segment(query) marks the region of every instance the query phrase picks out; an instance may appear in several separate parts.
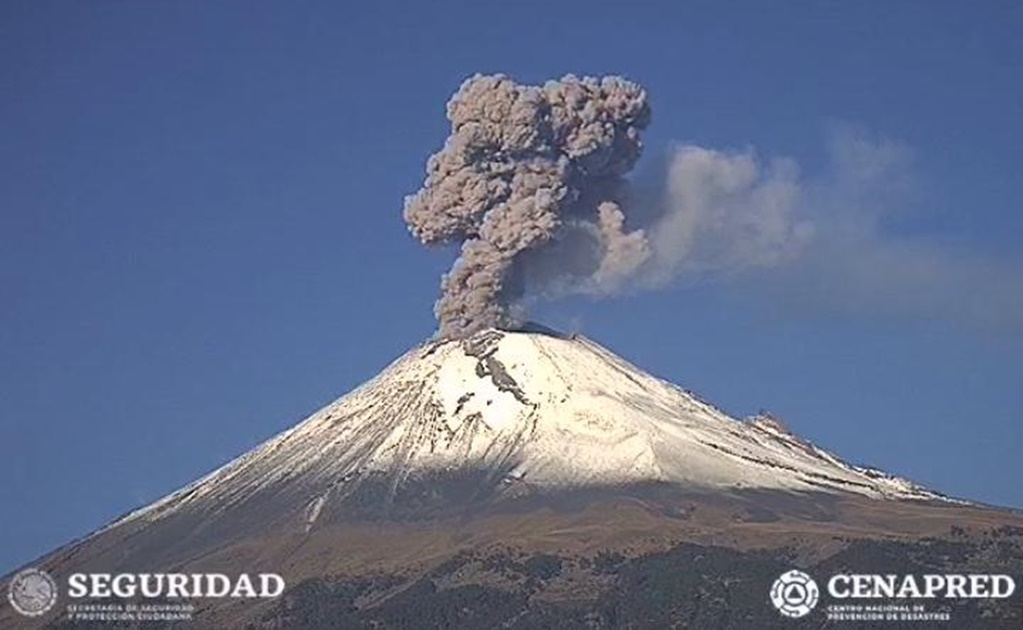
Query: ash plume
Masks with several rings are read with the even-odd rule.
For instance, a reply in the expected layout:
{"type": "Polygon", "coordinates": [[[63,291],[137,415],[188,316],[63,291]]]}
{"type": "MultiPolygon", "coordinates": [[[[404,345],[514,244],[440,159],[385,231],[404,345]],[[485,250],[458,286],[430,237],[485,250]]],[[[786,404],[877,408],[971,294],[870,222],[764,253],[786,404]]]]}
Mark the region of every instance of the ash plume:
{"type": "Polygon", "coordinates": [[[544,275],[534,271],[562,267],[556,275],[563,279],[568,274],[597,285],[612,284],[632,274],[651,254],[643,230],[627,231],[622,203],[627,188],[624,178],[641,154],[640,132],[650,121],[650,108],[643,88],[618,76],[579,78],[569,75],[541,86],[521,85],[503,75],[477,75],[467,80],[449,102],[446,111],[452,130],[442,149],[429,159],[424,187],[405,201],[404,218],[412,233],[426,245],[458,243],[462,253],[442,281],[442,293],[435,309],[442,337],[460,337],[487,327],[514,327],[517,323],[512,307],[528,287],[542,286],[544,275]]]}

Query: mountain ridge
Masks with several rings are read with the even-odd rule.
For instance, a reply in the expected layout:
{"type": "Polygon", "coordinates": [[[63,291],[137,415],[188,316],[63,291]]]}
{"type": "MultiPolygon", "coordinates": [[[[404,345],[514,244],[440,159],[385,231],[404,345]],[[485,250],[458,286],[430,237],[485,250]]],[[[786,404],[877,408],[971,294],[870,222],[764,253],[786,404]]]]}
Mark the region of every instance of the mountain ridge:
{"type": "Polygon", "coordinates": [[[301,479],[309,496],[304,509],[314,523],[327,502],[342,499],[369,479],[389,481],[392,498],[402,483],[422,474],[472,472],[527,486],[534,490],[665,481],[695,488],[770,488],[813,491],[845,491],[879,497],[938,500],[953,500],[877,469],[854,466],[782,428],[776,419],[737,420],[679,386],[649,375],[589,339],[534,326],[526,331],[487,330],[462,340],[433,340],[419,345],[392,362],[374,378],[238,458],[181,489],[112,523],[108,528],[132,519],[153,518],[207,496],[218,502],[241,502],[275,483],[290,487],[301,479]]]}
{"type": "MultiPolygon", "coordinates": [[[[42,557],[34,563],[60,580],[75,572],[280,572],[292,587],[280,604],[200,601],[197,620],[204,627],[290,627],[327,603],[316,598],[339,598],[351,619],[372,627],[400,627],[410,610],[457,617],[465,607],[485,616],[489,600],[524,607],[507,620],[532,619],[542,627],[552,619],[585,619],[585,601],[608,606],[608,580],[627,580],[611,601],[626,610],[643,571],[665,580],[663,558],[691,557],[695,545],[726,564],[739,553],[762,578],[784,565],[811,566],[854,546],[919,562],[922,557],[957,568],[984,566],[1013,569],[1023,560],[1023,515],[945,496],[876,469],[852,465],[792,433],[770,413],[737,420],[685,389],[649,374],[585,337],[545,330],[505,331],[490,329],[463,339],[426,341],[397,358],[372,379],[232,461],[180,489],[42,557]],[[623,556],[621,575],[586,569],[607,554],[623,556]],[[581,589],[569,608],[543,604],[566,590],[581,589]],[[461,567],[456,582],[439,570],[453,563],[461,567]],[[565,583],[551,567],[571,567],[565,583]],[[519,567],[508,573],[492,573],[495,566],[519,567]],[[991,554],[1008,544],[1005,560],[991,554]]],[[[593,627],[615,627],[616,612],[593,627]]],[[[0,627],[14,613],[0,608],[0,627]]],[[[641,628],[645,613],[629,609],[641,628]]],[[[37,624],[68,627],[46,617],[37,624]]],[[[766,594],[769,583],[752,586],[766,594]]]]}

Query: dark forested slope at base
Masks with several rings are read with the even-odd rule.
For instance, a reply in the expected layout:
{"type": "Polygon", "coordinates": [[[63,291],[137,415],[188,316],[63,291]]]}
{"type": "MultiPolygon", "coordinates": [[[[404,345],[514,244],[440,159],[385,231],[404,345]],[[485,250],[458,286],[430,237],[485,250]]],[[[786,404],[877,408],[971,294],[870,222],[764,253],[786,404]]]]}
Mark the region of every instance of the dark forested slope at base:
{"type": "MultiPolygon", "coordinates": [[[[826,579],[836,573],[922,574],[948,572],[1008,573],[1018,580],[1023,573],[1023,536],[1015,529],[994,530],[978,540],[923,539],[919,541],[867,540],[837,541],[841,549],[826,558],[809,564],[800,561],[802,553],[792,548],[748,551],[683,543],[667,551],[627,557],[615,551],[590,556],[570,557],[548,554],[527,554],[506,548],[481,552],[464,552],[421,576],[382,575],[348,579],[312,578],[293,587],[279,603],[249,628],[466,628],[565,628],[596,629],[629,628],[782,628],[831,626],[825,613],[829,605],[851,603],[831,598],[825,591],[826,579]],[[820,602],[810,615],[798,620],[783,617],[770,605],[770,586],[779,575],[797,566],[818,579],[822,589],[820,602]]],[[[1023,594],[1018,592],[1007,600],[915,600],[931,611],[948,611],[952,616],[948,628],[1023,628],[1023,594]]],[[[842,622],[834,625],[847,628],[933,627],[937,623],[889,622],[842,622]]],[[[868,604],[885,602],[857,600],[868,604]]]]}

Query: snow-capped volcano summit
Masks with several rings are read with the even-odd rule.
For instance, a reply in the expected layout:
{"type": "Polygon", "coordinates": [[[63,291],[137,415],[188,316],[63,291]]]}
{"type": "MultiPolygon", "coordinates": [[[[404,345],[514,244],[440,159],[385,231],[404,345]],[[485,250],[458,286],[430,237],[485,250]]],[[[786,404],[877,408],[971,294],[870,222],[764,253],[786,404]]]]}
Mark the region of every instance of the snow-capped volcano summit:
{"type": "MultiPolygon", "coordinates": [[[[229,599],[204,601],[196,615],[200,627],[321,627],[423,627],[423,611],[440,611],[435,619],[473,618],[460,627],[494,627],[492,601],[515,600],[503,614],[509,628],[522,614],[540,614],[531,627],[559,627],[568,614],[547,601],[574,601],[589,614],[608,587],[604,564],[619,552],[642,561],[682,545],[697,545],[697,556],[678,565],[668,584],[679,585],[696,558],[717,558],[721,568],[748,561],[750,572],[774,579],[797,547],[806,559],[834,555],[847,542],[899,537],[909,560],[924,562],[930,571],[948,555],[913,540],[952,535],[958,541],[1023,532],[1018,514],[946,498],[877,470],[852,466],[794,435],[777,419],[765,414],[744,420],[733,418],[689,392],[649,374],[588,339],[534,328],[513,332],[488,329],[465,339],[428,341],[401,356],[370,381],[291,428],[199,480],[33,563],[63,582],[76,573],[246,573],[266,571],[282,574],[290,587],[281,601],[245,606],[229,599]]],[[[646,588],[629,591],[627,570],[615,580],[629,602],[646,588]]],[[[754,587],[749,606],[763,606],[769,583],[754,587]]],[[[23,622],[10,610],[0,609],[0,628],[23,622]]],[[[635,568],[642,580],[660,578],[640,564],[635,568]]],[[[985,546],[962,547],[982,560],[985,546]]],[[[612,620],[596,627],[622,627],[612,620]]]]}
{"type": "Polygon", "coordinates": [[[409,351],[371,380],[290,429],[193,484],[123,519],[150,521],[193,507],[240,506],[273,495],[276,515],[301,512],[308,528],[328,506],[338,507],[354,497],[361,506],[373,501],[393,501],[407,485],[442,482],[446,476],[470,475],[481,482],[511,487],[516,492],[660,482],[690,489],[763,489],[854,494],[899,499],[934,499],[940,496],[876,470],[855,467],[795,436],[770,416],[738,421],[679,387],[650,375],[581,335],[563,336],[552,331],[514,332],[487,330],[462,340],[431,341],[409,351]]]}

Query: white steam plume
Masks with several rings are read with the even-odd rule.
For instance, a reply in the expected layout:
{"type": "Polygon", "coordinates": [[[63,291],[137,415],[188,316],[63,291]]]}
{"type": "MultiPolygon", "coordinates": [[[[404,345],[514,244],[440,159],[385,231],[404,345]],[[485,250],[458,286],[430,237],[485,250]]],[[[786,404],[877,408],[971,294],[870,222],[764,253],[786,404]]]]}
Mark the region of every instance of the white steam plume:
{"type": "Polygon", "coordinates": [[[674,147],[669,159],[664,188],[658,199],[630,214],[627,175],[641,154],[640,133],[651,120],[644,89],[619,77],[579,79],[571,75],[540,87],[520,85],[502,75],[476,76],[466,81],[447,106],[452,131],[442,150],[430,158],[424,188],[406,199],[405,218],[413,234],[426,244],[460,243],[461,255],[444,279],[436,310],[442,337],[460,337],[486,327],[514,327],[524,315],[525,297],[585,294],[600,297],[675,284],[719,282],[747,293],[767,294],[776,304],[954,321],[974,326],[1023,327],[1023,293],[1014,289],[1023,273],[1021,262],[990,259],[928,238],[897,233],[888,226],[911,205],[914,181],[907,147],[843,127],[832,138],[829,161],[821,174],[804,179],[795,160],[761,160],[753,150],[723,151],[689,145],[674,147]]]}
{"type": "Polygon", "coordinates": [[[981,329],[1023,328],[1023,292],[1014,290],[1023,274],[1021,261],[987,257],[928,235],[898,233],[889,226],[912,209],[916,187],[909,148],[895,141],[872,137],[852,127],[839,127],[831,137],[827,167],[815,178],[801,179],[796,163],[778,158],[765,164],[751,151],[723,152],[692,146],[676,147],[669,161],[666,186],[658,217],[645,229],[653,253],[627,286],[648,289],[676,282],[723,281],[735,289],[796,308],[945,321],[981,329]]]}

